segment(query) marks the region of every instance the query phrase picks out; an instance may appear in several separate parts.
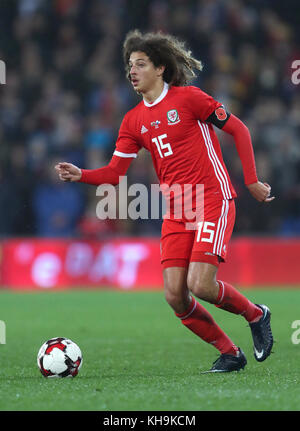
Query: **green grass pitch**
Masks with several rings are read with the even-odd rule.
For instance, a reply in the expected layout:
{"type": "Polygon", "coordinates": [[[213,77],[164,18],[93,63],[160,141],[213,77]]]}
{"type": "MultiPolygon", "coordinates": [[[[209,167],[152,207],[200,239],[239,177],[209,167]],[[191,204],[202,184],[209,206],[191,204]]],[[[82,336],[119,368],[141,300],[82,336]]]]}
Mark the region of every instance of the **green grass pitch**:
{"type": "Polygon", "coordinates": [[[116,411],[151,411],[258,410],[300,410],[300,344],[292,343],[292,322],[300,319],[300,292],[296,289],[264,289],[242,290],[252,302],[269,304],[272,314],[272,326],[275,342],[272,355],[262,364],[254,360],[250,330],[243,318],[218,309],[210,304],[203,303],[234,342],[244,350],[248,360],[245,370],[238,373],[220,374],[199,374],[209,368],[218,355],[217,350],[199,339],[182,325],[165,301],[163,291],[125,292],[106,290],[82,290],[60,292],[16,293],[0,290],[0,319],[6,323],[6,344],[0,345],[0,410],[19,411],[81,410],[116,411]],[[36,356],[41,344],[48,339],[57,336],[72,338],[83,351],[83,365],[78,376],[73,379],[45,379],[38,370],[36,356]]]}

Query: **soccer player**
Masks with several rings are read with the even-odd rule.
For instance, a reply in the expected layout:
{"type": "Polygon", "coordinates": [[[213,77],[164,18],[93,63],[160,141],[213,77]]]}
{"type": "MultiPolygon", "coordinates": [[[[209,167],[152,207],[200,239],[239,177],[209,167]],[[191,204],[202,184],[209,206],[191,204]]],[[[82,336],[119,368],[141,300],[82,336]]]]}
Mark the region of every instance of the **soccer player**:
{"type": "Polygon", "coordinates": [[[202,63],[191,56],[191,52],[186,49],[184,43],[172,36],[159,33],[141,33],[136,30],[128,33],[122,47],[127,76],[133,87],[142,97],[142,101],[125,115],[120,128],[115,150],[108,165],[98,169],[86,170],[66,162],[60,163],[55,167],[62,181],[75,181],[95,185],[107,183],[117,185],[142,147],[150,151],[155,169],[161,185],[181,185],[192,185],[192,211],[196,206],[197,195],[195,185],[204,185],[204,204],[201,218],[196,218],[196,229],[187,224],[187,216],[176,217],[175,210],[179,194],[165,195],[169,202],[169,212],[162,225],[161,246],[161,259],[166,300],[182,323],[197,336],[214,346],[221,353],[208,372],[228,372],[242,370],[247,362],[245,355],[218,325],[211,315],[194,297],[204,300],[228,312],[243,316],[249,324],[254,344],[254,355],[257,361],[263,361],[270,355],[273,343],[270,321],[271,312],[267,306],[254,304],[230,284],[217,278],[217,272],[220,262],[225,262],[228,244],[234,227],[236,194],[225,166],[214,126],[233,136],[242,165],[245,183],[251,195],[260,202],[272,202],[271,187],[266,183],[260,182],[257,177],[251,138],[247,127],[218,101],[198,88],[187,84],[195,75],[194,70],[202,70],[202,63]]]}

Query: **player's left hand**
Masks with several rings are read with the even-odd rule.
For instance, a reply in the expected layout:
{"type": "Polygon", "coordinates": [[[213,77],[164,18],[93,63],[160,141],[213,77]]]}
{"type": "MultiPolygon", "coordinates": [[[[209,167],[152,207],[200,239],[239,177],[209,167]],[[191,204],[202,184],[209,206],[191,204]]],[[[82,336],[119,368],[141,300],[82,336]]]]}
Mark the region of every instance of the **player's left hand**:
{"type": "Polygon", "coordinates": [[[272,201],[276,198],[273,195],[271,198],[271,186],[267,183],[263,183],[259,181],[258,182],[248,185],[248,189],[253,197],[260,202],[267,202],[267,203],[272,201]]]}

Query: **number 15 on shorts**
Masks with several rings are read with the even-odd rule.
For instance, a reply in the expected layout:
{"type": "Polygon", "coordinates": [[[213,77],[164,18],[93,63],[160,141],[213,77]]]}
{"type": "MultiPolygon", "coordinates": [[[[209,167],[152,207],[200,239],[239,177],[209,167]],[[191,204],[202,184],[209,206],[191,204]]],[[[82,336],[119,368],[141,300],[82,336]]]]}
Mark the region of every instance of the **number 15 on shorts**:
{"type": "Polygon", "coordinates": [[[202,222],[198,222],[198,226],[196,242],[204,242],[213,243],[214,236],[215,232],[216,231],[209,228],[215,228],[215,223],[211,222],[206,222],[200,221],[202,222]]]}

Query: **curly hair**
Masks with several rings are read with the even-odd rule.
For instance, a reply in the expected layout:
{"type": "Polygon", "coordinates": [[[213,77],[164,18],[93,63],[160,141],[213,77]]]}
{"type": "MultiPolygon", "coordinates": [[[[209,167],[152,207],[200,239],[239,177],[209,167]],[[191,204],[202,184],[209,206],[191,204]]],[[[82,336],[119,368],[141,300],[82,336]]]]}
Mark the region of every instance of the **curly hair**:
{"type": "Polygon", "coordinates": [[[130,81],[129,66],[129,60],[132,52],[141,51],[147,55],[155,67],[164,66],[163,80],[170,85],[177,86],[187,85],[196,76],[194,69],[201,71],[203,67],[201,62],[192,57],[191,52],[185,46],[185,42],[179,40],[173,36],[159,32],[155,33],[149,32],[143,34],[138,30],[133,30],[127,34],[123,44],[123,58],[127,77],[130,81]]]}

